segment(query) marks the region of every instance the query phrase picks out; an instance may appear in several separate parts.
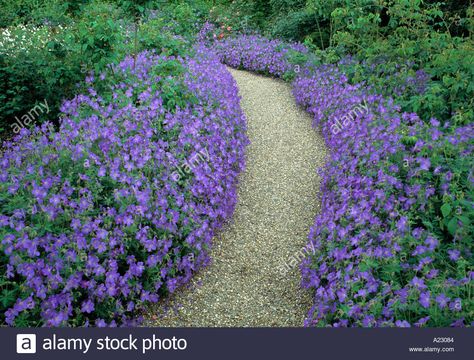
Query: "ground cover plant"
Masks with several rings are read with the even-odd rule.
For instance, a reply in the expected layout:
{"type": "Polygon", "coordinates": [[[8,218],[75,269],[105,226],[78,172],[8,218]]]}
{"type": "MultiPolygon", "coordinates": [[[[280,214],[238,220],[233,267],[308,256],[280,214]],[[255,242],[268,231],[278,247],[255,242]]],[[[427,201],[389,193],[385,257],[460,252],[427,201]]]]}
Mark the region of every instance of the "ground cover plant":
{"type": "Polygon", "coordinates": [[[232,67],[244,69],[264,74],[280,77],[294,69],[294,65],[287,60],[292,52],[298,51],[307,53],[307,49],[299,44],[287,44],[278,40],[269,40],[258,35],[245,35],[237,37],[230,37],[222,41],[217,42],[214,50],[220,57],[222,61],[232,67]]]}
{"type": "Polygon", "coordinates": [[[236,201],[235,190],[237,175],[244,167],[245,126],[234,81],[217,58],[198,48],[193,58],[165,57],[146,52],[125,59],[110,73],[96,74],[101,81],[110,83],[110,93],[99,96],[92,85],[96,79],[87,79],[91,86],[86,94],[79,95],[63,104],[60,130],[51,130],[46,126],[26,130],[6,144],[1,160],[2,167],[0,232],[2,240],[1,274],[2,292],[2,323],[15,326],[110,325],[132,324],[138,311],[147,303],[154,302],[188,280],[193,272],[208,262],[208,252],[214,232],[231,214],[236,201]],[[195,159],[200,150],[209,156],[199,163],[195,159]],[[174,175],[184,161],[189,165],[184,172],[174,175]]]}
{"type": "Polygon", "coordinates": [[[308,324],[340,326],[466,326],[473,321],[472,285],[474,276],[472,265],[472,193],[466,197],[459,196],[463,190],[469,189],[471,179],[473,124],[453,130],[441,127],[440,122],[433,118],[429,127],[413,113],[405,113],[390,99],[366,92],[363,88],[348,84],[345,75],[333,69],[327,69],[307,78],[298,78],[294,84],[295,97],[312,113],[316,125],[321,125],[327,143],[332,152],[327,166],[323,171],[323,209],[311,231],[310,240],[317,249],[312,259],[303,262],[304,285],[315,289],[315,306],[311,309],[308,324]],[[366,101],[369,108],[353,120],[347,109],[351,109],[366,101]],[[339,120],[344,124],[341,129],[334,127],[339,120]],[[313,90],[318,83],[318,92],[313,90]]]}

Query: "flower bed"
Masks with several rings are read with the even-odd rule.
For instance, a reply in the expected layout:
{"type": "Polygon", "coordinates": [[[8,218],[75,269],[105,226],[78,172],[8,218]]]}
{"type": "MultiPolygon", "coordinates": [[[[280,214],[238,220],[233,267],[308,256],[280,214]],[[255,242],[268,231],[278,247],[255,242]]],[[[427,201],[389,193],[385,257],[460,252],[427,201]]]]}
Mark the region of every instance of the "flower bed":
{"type": "MultiPolygon", "coordinates": [[[[394,100],[378,95],[373,88],[350,83],[346,75],[334,66],[317,66],[308,62],[293,82],[293,91],[297,102],[313,116],[315,125],[321,128],[330,152],[326,167],[322,170],[322,209],[311,230],[309,240],[317,251],[302,262],[303,286],[314,290],[314,304],[305,323],[309,326],[468,326],[473,320],[473,280],[472,176],[473,124],[458,128],[448,125],[442,126],[435,118],[427,125],[414,113],[401,112],[394,100]]],[[[290,60],[281,53],[282,43],[258,37],[241,36],[233,39],[227,39],[214,45],[223,61],[228,65],[281,77],[292,68],[290,60]]]]}
{"type": "MultiPolygon", "coordinates": [[[[468,227],[468,203],[461,207],[452,228],[441,228],[438,219],[440,199],[456,199],[456,184],[451,185],[450,164],[441,156],[446,150],[457,162],[457,177],[466,176],[472,147],[469,142],[474,130],[472,125],[457,129],[448,137],[443,134],[438,122],[434,118],[429,128],[413,113],[401,113],[393,101],[370,93],[361,87],[348,84],[347,78],[336,70],[326,69],[307,78],[298,78],[294,83],[294,91],[297,102],[306,107],[322,130],[331,155],[323,174],[322,189],[322,210],[311,230],[309,238],[316,249],[314,256],[304,260],[302,265],[303,285],[315,291],[314,303],[306,324],[322,326],[468,326],[472,320],[472,301],[469,294],[474,275],[470,262],[472,255],[471,231],[468,227]]],[[[440,210],[447,217],[452,217],[451,208],[445,207],[440,210]]]]}
{"type": "Polygon", "coordinates": [[[278,40],[270,40],[258,35],[242,35],[238,37],[230,37],[215,43],[213,49],[219,56],[222,62],[234,68],[240,68],[264,74],[280,77],[291,70],[295,67],[288,61],[288,56],[293,52],[307,52],[306,48],[300,44],[288,44],[278,40]]]}
{"type": "Polygon", "coordinates": [[[58,132],[50,131],[45,124],[42,128],[25,129],[12,141],[5,143],[1,160],[0,223],[2,282],[1,322],[14,326],[100,326],[133,325],[145,304],[156,301],[187,281],[196,269],[208,263],[212,235],[232,213],[235,205],[237,175],[244,168],[245,125],[234,80],[217,58],[205,49],[196,48],[194,57],[185,59],[159,56],[147,52],[126,59],[107,74],[101,74],[97,82],[110,84],[108,91],[98,93],[94,86],[96,78],[89,77],[90,91],[63,104],[61,126],[58,132]]]}

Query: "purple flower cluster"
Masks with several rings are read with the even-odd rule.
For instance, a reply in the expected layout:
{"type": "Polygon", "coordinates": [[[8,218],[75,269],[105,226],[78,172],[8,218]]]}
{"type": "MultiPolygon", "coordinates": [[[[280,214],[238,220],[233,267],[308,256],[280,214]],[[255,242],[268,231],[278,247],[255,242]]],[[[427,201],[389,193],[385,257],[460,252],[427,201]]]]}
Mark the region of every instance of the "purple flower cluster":
{"type": "MultiPolygon", "coordinates": [[[[473,149],[474,126],[470,125],[450,131],[449,124],[442,128],[435,118],[427,125],[414,113],[403,112],[393,99],[375,93],[372,87],[361,84],[351,84],[347,76],[337,66],[306,64],[293,82],[293,90],[296,101],[312,115],[315,127],[321,128],[330,152],[326,166],[321,170],[322,182],[322,209],[310,231],[309,240],[316,250],[314,255],[302,261],[303,286],[314,290],[314,304],[305,323],[309,326],[362,327],[389,326],[467,326],[473,321],[472,292],[474,273],[469,261],[472,257],[472,239],[467,218],[455,217],[448,224],[449,235],[444,235],[437,216],[441,200],[456,202],[456,184],[450,171],[450,159],[445,157],[447,150],[459,163],[459,169],[467,169],[473,149]]],[[[260,37],[242,36],[215,44],[222,60],[228,65],[278,76],[291,69],[291,64],[281,51],[284,46],[281,42],[266,40],[260,37]]],[[[423,72],[418,72],[416,84],[427,82],[423,72]]],[[[444,211],[446,216],[453,216],[449,208],[444,211]]]]}
{"type": "Polygon", "coordinates": [[[144,304],[156,301],[189,280],[194,271],[209,262],[208,252],[214,233],[232,213],[235,205],[237,176],[244,166],[244,149],[248,142],[245,133],[246,126],[234,80],[215,55],[197,46],[194,57],[184,58],[163,57],[146,52],[127,58],[107,74],[98,74],[101,82],[111,81],[110,91],[99,94],[93,86],[94,76],[87,78],[91,85],[88,92],[62,104],[61,128],[56,132],[46,127],[23,130],[19,136],[3,145],[5,150],[0,159],[1,197],[0,233],[5,295],[0,321],[12,326],[109,326],[133,324],[144,304]],[[194,165],[193,171],[176,181],[171,177],[177,166],[205,148],[210,160],[194,165]]]}
{"type": "MultiPolygon", "coordinates": [[[[393,101],[372,93],[359,85],[350,85],[346,76],[334,67],[325,67],[310,75],[297,78],[293,84],[295,99],[314,117],[314,125],[321,128],[331,155],[322,173],[322,209],[311,229],[309,239],[317,250],[314,257],[305,259],[302,264],[303,286],[314,289],[314,304],[309,314],[307,325],[328,326],[421,326],[426,324],[446,326],[461,326],[471,323],[459,313],[469,314],[469,309],[464,309],[457,295],[464,294],[468,298],[466,290],[474,280],[466,260],[456,271],[446,260],[456,261],[462,251],[466,259],[472,258],[471,247],[454,240],[451,244],[441,244],[441,238],[430,230],[429,224],[420,221],[418,214],[429,210],[436,196],[441,195],[442,187],[437,187],[437,179],[431,177],[432,165],[428,153],[441,149],[445,141],[436,121],[432,121],[433,127],[428,127],[413,113],[403,113],[393,101]],[[365,103],[369,105],[367,111],[355,113],[351,110],[365,103]],[[334,127],[349,120],[346,127],[334,127]]],[[[474,126],[467,126],[458,130],[451,140],[460,148],[465,147],[474,134],[474,126]]]]}
{"type": "Polygon", "coordinates": [[[302,45],[297,43],[293,44],[289,44],[278,40],[270,40],[259,35],[242,35],[237,37],[229,37],[221,41],[217,41],[214,45],[213,49],[220,57],[221,61],[230,66],[236,68],[241,68],[252,71],[279,77],[292,70],[294,67],[288,60],[289,52],[294,51],[306,53],[307,49],[302,45]]]}

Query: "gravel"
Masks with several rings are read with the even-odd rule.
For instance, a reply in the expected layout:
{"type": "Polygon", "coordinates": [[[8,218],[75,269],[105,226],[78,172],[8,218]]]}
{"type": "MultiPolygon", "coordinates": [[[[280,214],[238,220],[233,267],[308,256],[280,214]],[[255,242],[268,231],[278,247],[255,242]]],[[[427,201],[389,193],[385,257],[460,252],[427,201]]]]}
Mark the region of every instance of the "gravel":
{"type": "Polygon", "coordinates": [[[238,203],[232,220],[215,238],[211,256],[213,260],[212,264],[195,275],[189,286],[180,289],[165,302],[159,303],[147,316],[147,325],[168,327],[290,327],[301,326],[312,302],[310,293],[300,287],[300,271],[291,257],[297,258],[307,243],[307,236],[314,219],[320,208],[318,192],[320,179],[315,170],[325,163],[326,150],[323,137],[312,129],[310,116],[296,105],[289,85],[281,81],[256,75],[248,72],[229,69],[237,82],[242,99],[241,104],[248,120],[248,133],[251,143],[247,149],[247,170],[241,175],[238,191],[238,203]],[[285,264],[292,269],[285,274],[280,270],[285,264]]]}

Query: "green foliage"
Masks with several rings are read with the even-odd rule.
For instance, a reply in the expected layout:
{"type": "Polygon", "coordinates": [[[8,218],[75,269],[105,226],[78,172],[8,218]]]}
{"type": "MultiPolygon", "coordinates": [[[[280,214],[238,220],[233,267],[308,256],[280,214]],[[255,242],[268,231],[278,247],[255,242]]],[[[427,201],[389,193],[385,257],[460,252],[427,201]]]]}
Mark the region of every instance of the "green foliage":
{"type": "Polygon", "coordinates": [[[119,20],[122,14],[120,10],[115,6],[107,3],[94,3],[84,8],[82,13],[76,24],[72,27],[71,32],[66,35],[68,40],[71,44],[71,48],[78,47],[76,50],[81,60],[81,65],[89,70],[93,69],[98,72],[103,69],[107,64],[118,60],[114,48],[117,44],[122,42],[122,35],[119,20]]]}
{"type": "Polygon", "coordinates": [[[210,9],[210,16],[212,21],[220,25],[224,28],[230,27],[235,31],[246,33],[254,32],[255,30],[264,28],[269,17],[270,7],[267,5],[260,5],[263,3],[268,3],[268,1],[264,2],[244,1],[234,1],[230,2],[224,1],[210,9]]]}
{"type": "MultiPolygon", "coordinates": [[[[443,13],[437,5],[425,8],[417,7],[418,12],[413,12],[405,2],[399,2],[389,9],[390,20],[386,26],[392,30],[385,30],[375,39],[365,40],[360,36],[346,32],[336,33],[334,37],[336,51],[340,53],[355,52],[358,58],[364,60],[365,71],[359,68],[356,72],[355,82],[366,81],[392,97],[391,90],[402,85],[410,71],[422,70],[428,73],[430,79],[425,90],[417,92],[403,91],[397,94],[397,100],[406,111],[415,111],[425,122],[435,117],[442,121],[452,121],[459,125],[466,124],[474,120],[473,106],[474,82],[474,49],[472,38],[464,38],[452,36],[443,13]]],[[[365,22],[364,28],[371,27],[365,22]]]]}
{"type": "Polygon", "coordinates": [[[45,101],[49,104],[50,112],[41,114],[35,121],[41,122],[46,116],[53,117],[57,114],[61,99],[57,95],[67,96],[73,92],[75,83],[81,79],[80,64],[74,63],[74,59],[68,56],[70,49],[63,36],[63,29],[52,28],[19,27],[9,29],[11,42],[2,46],[3,51],[0,55],[0,77],[2,81],[0,87],[0,127],[2,131],[11,131],[11,127],[15,117],[20,118],[39,103],[45,101]]]}
{"type": "Polygon", "coordinates": [[[145,49],[155,50],[165,55],[173,55],[177,56],[186,54],[190,48],[190,44],[184,37],[177,35],[171,31],[164,28],[164,24],[163,20],[158,18],[159,19],[153,19],[144,23],[139,24],[138,31],[138,35],[139,51],[145,49]]]}
{"type": "Polygon", "coordinates": [[[136,19],[140,17],[145,11],[150,4],[150,0],[117,0],[117,5],[123,9],[125,13],[129,15],[133,18],[136,19]]]}
{"type": "Polygon", "coordinates": [[[256,0],[254,1],[233,1],[231,7],[231,11],[225,16],[234,21],[239,21],[235,17],[235,15],[242,16],[247,16],[248,25],[259,28],[263,28],[266,24],[272,12],[272,7],[270,6],[271,0],[256,0]]]}
{"type": "Polygon", "coordinates": [[[23,20],[31,20],[33,11],[38,8],[38,2],[34,0],[17,0],[13,1],[9,0],[0,0],[0,6],[1,10],[0,15],[0,29],[12,25],[17,24],[23,20]]]}
{"type": "Polygon", "coordinates": [[[46,120],[56,122],[62,100],[73,96],[80,88],[79,84],[83,81],[87,73],[92,70],[99,71],[104,69],[107,64],[118,60],[122,55],[115,51],[116,46],[122,42],[120,24],[121,13],[114,5],[94,2],[84,7],[82,15],[69,25],[47,26],[19,25],[4,30],[0,50],[0,77],[2,81],[0,88],[0,132],[10,132],[16,118],[20,118],[34,108],[38,103],[46,101],[49,105],[49,113],[43,112],[35,119],[35,123],[39,124],[46,120]]]}
{"type": "Polygon", "coordinates": [[[193,39],[204,23],[211,9],[209,1],[196,0],[194,1],[175,1],[163,3],[162,1],[156,1],[151,3],[148,18],[150,20],[154,19],[155,20],[159,19],[163,22],[159,27],[176,35],[181,36],[189,40],[193,39]]]}
{"type": "Polygon", "coordinates": [[[300,11],[295,11],[288,14],[287,16],[277,19],[271,30],[274,37],[280,38],[289,41],[296,41],[304,38],[308,35],[316,31],[316,27],[313,15],[309,12],[304,10],[300,11]]]}
{"type": "Polygon", "coordinates": [[[68,24],[72,20],[71,16],[77,15],[85,4],[92,2],[89,0],[75,0],[71,1],[51,0],[0,0],[0,7],[2,11],[0,14],[0,27],[7,27],[12,25],[27,24],[41,25],[46,24],[55,26],[68,24]]]}
{"type": "Polygon", "coordinates": [[[52,0],[27,0],[7,1],[1,0],[2,4],[2,13],[0,17],[0,26],[9,26],[3,32],[0,44],[0,133],[3,137],[10,133],[16,117],[20,118],[41,102],[47,101],[50,111],[35,118],[35,123],[39,124],[46,120],[57,123],[59,108],[64,98],[70,98],[80,91],[86,75],[91,71],[101,73],[109,63],[116,63],[129,54],[136,54],[144,49],[155,50],[167,55],[184,55],[191,48],[190,44],[210,10],[209,1],[195,1],[189,2],[179,1],[169,2],[140,0],[136,1],[111,1],[89,0],[66,1],[52,0]]]}

